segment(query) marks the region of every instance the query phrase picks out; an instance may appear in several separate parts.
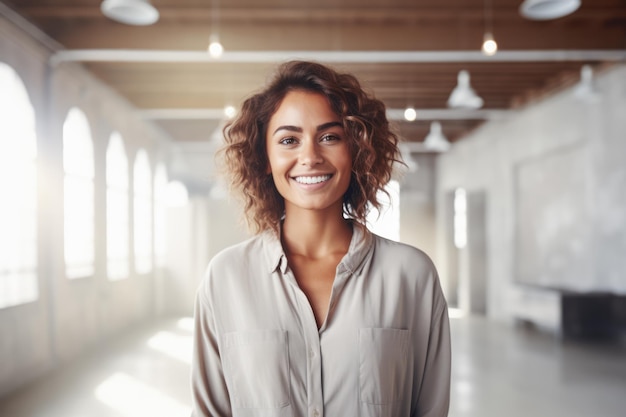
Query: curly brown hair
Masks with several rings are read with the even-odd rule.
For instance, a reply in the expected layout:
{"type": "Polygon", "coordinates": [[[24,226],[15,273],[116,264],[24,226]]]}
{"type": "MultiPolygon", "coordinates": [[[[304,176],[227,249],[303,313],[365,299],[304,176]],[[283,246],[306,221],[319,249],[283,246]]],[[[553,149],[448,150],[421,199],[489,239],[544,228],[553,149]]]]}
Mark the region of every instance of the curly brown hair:
{"type": "Polygon", "coordinates": [[[266,230],[277,231],[284,212],[284,200],[275,187],[272,176],[268,174],[268,160],[266,150],[266,132],[269,121],[288,92],[296,90],[302,90],[320,93],[327,97],[333,110],[342,120],[345,133],[349,141],[352,155],[352,173],[349,187],[343,198],[344,216],[364,224],[370,205],[379,209],[381,205],[377,197],[379,191],[385,192],[384,187],[391,178],[394,162],[400,162],[397,135],[391,131],[386,115],[385,104],[364,91],[356,77],[347,73],[340,73],[319,63],[300,61],[290,61],[279,66],[273,79],[265,89],[245,100],[236,118],[227,124],[223,130],[226,144],[222,150],[226,172],[230,178],[230,185],[242,195],[249,226],[257,233],[266,230]]]}

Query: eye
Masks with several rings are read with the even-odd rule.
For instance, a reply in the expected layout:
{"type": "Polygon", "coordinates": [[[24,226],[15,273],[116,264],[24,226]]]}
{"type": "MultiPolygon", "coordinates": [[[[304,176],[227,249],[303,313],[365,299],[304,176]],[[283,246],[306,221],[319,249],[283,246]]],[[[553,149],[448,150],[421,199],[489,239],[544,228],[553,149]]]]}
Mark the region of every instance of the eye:
{"type": "Polygon", "coordinates": [[[286,137],[279,140],[279,144],[286,145],[294,145],[298,143],[296,138],[292,137],[286,137]]]}
{"type": "Polygon", "coordinates": [[[339,141],[341,138],[339,136],[332,134],[325,134],[327,135],[323,135],[320,140],[322,142],[326,142],[339,141]]]}

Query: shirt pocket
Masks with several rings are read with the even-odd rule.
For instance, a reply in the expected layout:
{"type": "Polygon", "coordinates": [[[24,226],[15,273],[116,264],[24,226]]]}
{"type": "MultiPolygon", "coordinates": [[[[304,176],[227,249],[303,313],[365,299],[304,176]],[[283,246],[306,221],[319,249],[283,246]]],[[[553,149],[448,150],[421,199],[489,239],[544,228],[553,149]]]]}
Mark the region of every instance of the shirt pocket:
{"type": "Polygon", "coordinates": [[[386,328],[361,328],[359,332],[359,381],[361,402],[369,404],[380,405],[392,404],[402,399],[405,389],[408,361],[409,330],[386,328]]]}
{"type": "Polygon", "coordinates": [[[290,404],[289,357],[288,353],[287,332],[282,330],[264,330],[227,333],[223,335],[225,376],[229,384],[229,392],[233,408],[256,408],[273,409],[285,407],[290,404]]]}

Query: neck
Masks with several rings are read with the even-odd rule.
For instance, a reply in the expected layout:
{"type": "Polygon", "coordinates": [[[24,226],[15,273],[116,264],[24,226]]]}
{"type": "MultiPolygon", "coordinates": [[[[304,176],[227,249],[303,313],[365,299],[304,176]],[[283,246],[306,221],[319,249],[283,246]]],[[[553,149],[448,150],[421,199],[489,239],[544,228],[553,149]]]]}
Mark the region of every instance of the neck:
{"type": "Polygon", "coordinates": [[[326,211],[306,210],[286,211],[281,238],[284,249],[288,255],[299,255],[317,259],[340,253],[345,254],[348,249],[352,235],[352,227],[349,222],[344,219],[340,207],[339,211],[335,210],[331,213],[326,211]]]}

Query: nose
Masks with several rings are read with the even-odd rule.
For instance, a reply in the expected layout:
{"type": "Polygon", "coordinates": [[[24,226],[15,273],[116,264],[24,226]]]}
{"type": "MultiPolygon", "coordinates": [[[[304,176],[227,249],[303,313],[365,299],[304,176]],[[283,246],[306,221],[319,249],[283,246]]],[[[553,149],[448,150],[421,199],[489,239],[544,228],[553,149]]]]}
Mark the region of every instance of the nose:
{"type": "Polygon", "coordinates": [[[319,164],[323,162],[323,158],[320,149],[319,144],[314,140],[308,140],[304,142],[299,155],[299,161],[301,165],[309,166],[313,166],[319,164]]]}

